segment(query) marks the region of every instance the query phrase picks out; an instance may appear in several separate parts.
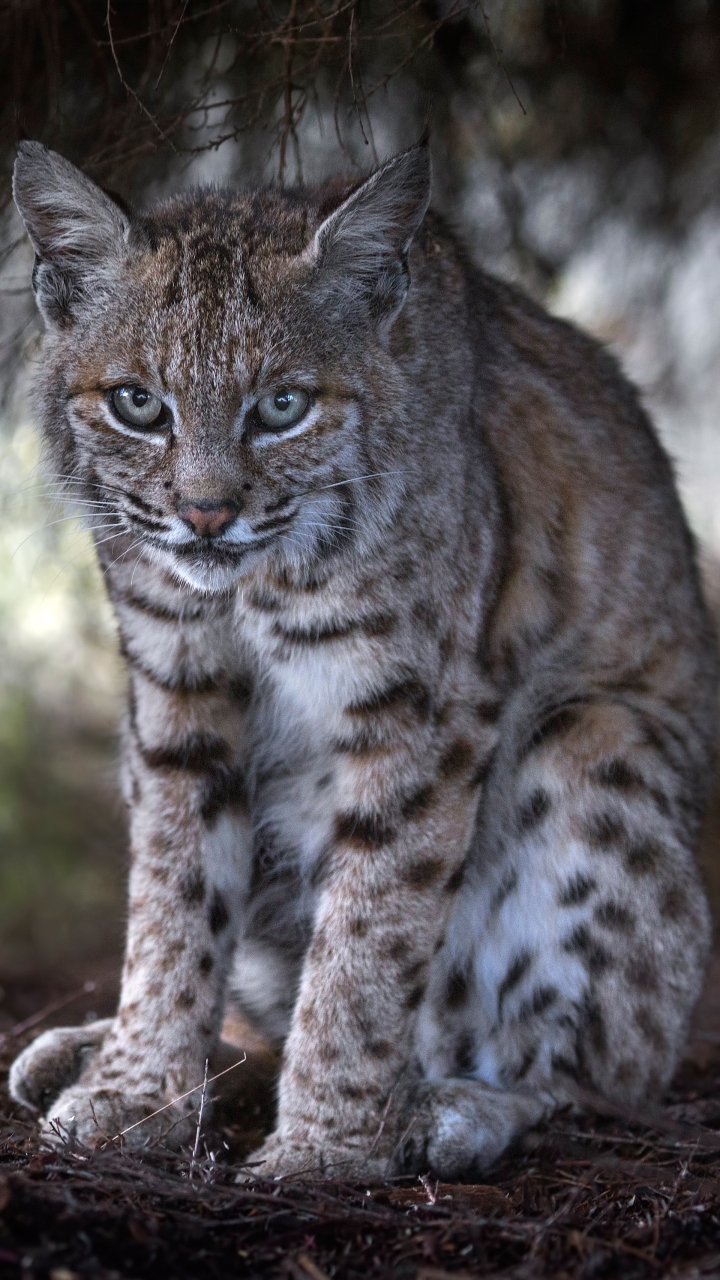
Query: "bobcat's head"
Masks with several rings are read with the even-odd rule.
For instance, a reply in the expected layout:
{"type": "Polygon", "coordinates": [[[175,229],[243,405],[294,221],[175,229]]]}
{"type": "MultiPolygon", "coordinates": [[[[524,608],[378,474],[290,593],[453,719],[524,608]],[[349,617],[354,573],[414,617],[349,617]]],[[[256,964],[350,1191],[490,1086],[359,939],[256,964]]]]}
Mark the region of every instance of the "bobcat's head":
{"type": "Polygon", "coordinates": [[[14,195],[37,255],[32,280],[47,332],[39,405],[54,464],[71,497],[80,497],[99,541],[114,520],[126,544],[203,592],[223,590],[261,563],[307,580],[338,556],[370,548],[386,526],[408,481],[405,457],[413,426],[413,387],[405,384],[392,354],[409,285],[408,252],[428,206],[430,183],[428,149],[421,145],[391,160],[361,185],[337,184],[311,193],[264,191],[245,194],[206,189],[172,199],[144,214],[130,213],[62,157],[33,142],[21,144],[15,168],[14,195]]]}

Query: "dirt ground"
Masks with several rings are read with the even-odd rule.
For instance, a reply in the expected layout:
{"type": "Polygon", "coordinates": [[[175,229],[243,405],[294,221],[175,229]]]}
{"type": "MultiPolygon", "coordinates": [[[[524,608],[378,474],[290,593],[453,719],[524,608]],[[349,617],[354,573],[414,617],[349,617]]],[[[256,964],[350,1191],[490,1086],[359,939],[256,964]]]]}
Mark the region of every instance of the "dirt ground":
{"type": "MultiPolygon", "coordinates": [[[[173,1155],[155,1147],[135,1156],[119,1151],[42,1150],[30,1116],[11,1105],[4,1090],[0,1102],[0,1277],[15,1280],[116,1280],[145,1277],[196,1280],[264,1276],[310,1280],[396,1277],[400,1280],[445,1280],[478,1276],[530,1280],[536,1278],[720,1278],[720,954],[713,965],[695,1020],[687,1056],[661,1110],[632,1117],[563,1114],[532,1135],[482,1185],[456,1186],[400,1180],[386,1184],[235,1182],[238,1167],[272,1121],[272,1061],[237,1022],[225,1030],[250,1051],[247,1063],[237,1069],[251,1085],[242,1104],[219,1104],[213,1126],[193,1159],[191,1150],[173,1155]]],[[[7,993],[0,1026],[1,1068],[41,1029],[112,1012],[117,994],[117,965],[94,965],[92,975],[66,972],[44,982],[16,981],[7,993]]]]}

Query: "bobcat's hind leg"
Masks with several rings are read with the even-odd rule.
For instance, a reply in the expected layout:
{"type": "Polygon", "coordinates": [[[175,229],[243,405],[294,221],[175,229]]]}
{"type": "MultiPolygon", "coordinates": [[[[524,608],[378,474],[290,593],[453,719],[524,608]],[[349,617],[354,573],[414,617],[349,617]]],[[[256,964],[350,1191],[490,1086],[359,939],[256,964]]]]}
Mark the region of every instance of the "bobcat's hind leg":
{"type": "Polygon", "coordinates": [[[114,1019],[106,1018],[75,1027],[61,1027],[46,1031],[33,1041],[13,1062],[9,1074],[9,1093],[15,1101],[35,1111],[45,1112],[65,1089],[75,1084],[90,1060],[101,1046],[114,1019]]]}
{"type": "Polygon", "coordinates": [[[542,723],[506,779],[502,796],[493,793],[476,863],[469,871],[434,969],[418,1025],[417,1050],[426,1079],[433,1082],[424,1111],[428,1159],[434,1150],[443,1177],[472,1157],[481,1168],[495,1151],[535,1120],[512,1100],[517,1096],[553,1097],[560,1106],[578,1097],[578,1085],[626,1108],[663,1095],[684,1045],[689,1017],[700,990],[709,943],[709,913],[693,858],[696,835],[692,818],[699,808],[687,759],[672,740],[678,763],[665,748],[661,732],[627,707],[599,703],[565,705],[542,723]],[[483,852],[490,844],[499,855],[484,869],[483,852]],[[487,1117],[494,1097],[499,1111],[495,1125],[487,1117]]]}

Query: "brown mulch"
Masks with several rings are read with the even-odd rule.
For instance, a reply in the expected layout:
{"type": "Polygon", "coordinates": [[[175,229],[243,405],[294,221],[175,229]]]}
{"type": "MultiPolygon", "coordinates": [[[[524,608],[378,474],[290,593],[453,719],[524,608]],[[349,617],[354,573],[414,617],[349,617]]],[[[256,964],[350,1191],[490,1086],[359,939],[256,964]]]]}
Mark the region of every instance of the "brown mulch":
{"type": "MultiPolygon", "coordinates": [[[[653,1121],[562,1114],[497,1167],[484,1185],[467,1186],[401,1181],[389,1184],[234,1182],[243,1157],[257,1143],[263,1118],[257,1098],[241,1112],[218,1114],[197,1158],[150,1149],[140,1156],[116,1151],[41,1150],[27,1114],[11,1107],[4,1091],[0,1100],[0,1276],[33,1280],[217,1278],[271,1276],[308,1280],[396,1277],[400,1280],[434,1280],[478,1276],[531,1280],[535,1277],[703,1278],[720,1277],[720,1033],[704,1030],[653,1121]]],[[[96,994],[83,993],[73,1009],[48,1015],[26,1030],[7,1024],[0,1063],[4,1067],[42,1024],[79,1021],[89,1000],[98,1009],[96,994]]]]}

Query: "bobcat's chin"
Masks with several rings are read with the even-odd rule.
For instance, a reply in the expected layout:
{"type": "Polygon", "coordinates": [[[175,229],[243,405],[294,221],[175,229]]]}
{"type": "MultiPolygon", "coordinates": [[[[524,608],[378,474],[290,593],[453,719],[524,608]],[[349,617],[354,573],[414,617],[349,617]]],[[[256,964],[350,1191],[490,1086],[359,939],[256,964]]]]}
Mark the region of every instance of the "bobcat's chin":
{"type": "Polygon", "coordinates": [[[149,557],[162,567],[170,572],[176,580],[198,591],[209,594],[221,594],[230,591],[248,572],[257,562],[258,555],[219,560],[217,558],[199,553],[193,558],[176,556],[173,552],[151,547],[149,551],[149,557]]]}

